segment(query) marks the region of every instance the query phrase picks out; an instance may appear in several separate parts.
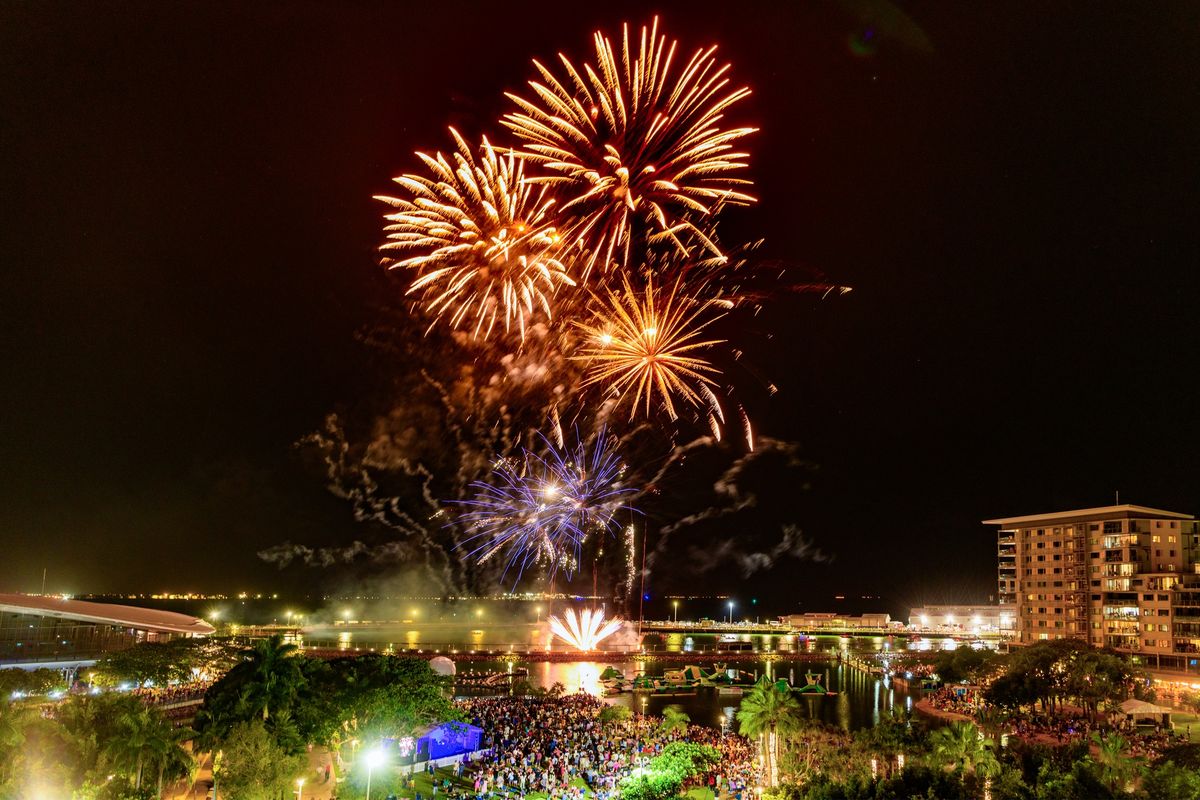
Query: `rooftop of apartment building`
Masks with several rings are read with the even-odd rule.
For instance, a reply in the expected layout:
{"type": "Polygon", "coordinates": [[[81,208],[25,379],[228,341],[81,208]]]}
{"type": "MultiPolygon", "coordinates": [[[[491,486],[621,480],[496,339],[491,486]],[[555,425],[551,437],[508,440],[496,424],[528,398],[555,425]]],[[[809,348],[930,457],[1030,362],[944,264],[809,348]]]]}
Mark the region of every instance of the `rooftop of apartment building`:
{"type": "Polygon", "coordinates": [[[1114,505],[1030,515],[1007,517],[983,520],[981,524],[1005,527],[1024,527],[1042,524],[1068,524],[1076,522],[1139,518],[1182,520],[1196,520],[1195,515],[1169,511],[1131,504],[1114,505]]]}

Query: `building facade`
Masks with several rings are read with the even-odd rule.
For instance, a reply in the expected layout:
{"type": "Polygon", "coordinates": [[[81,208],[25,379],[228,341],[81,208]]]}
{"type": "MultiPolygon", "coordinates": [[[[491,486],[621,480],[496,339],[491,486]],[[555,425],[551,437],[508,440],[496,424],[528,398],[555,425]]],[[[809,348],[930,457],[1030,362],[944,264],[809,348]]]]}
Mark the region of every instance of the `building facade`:
{"type": "Polygon", "coordinates": [[[1155,668],[1196,670],[1200,645],[1200,533],[1195,516],[1134,505],[1115,505],[1045,514],[985,520],[984,524],[998,526],[998,588],[1001,605],[1014,613],[1016,641],[1026,644],[1047,639],[1074,638],[1137,655],[1139,662],[1155,668]]]}
{"type": "Polygon", "coordinates": [[[1002,633],[1014,630],[1014,611],[1009,607],[1002,608],[996,605],[928,605],[911,609],[908,623],[910,627],[926,630],[942,630],[967,633],[1002,633]]]}
{"type": "Polygon", "coordinates": [[[808,612],[808,613],[780,616],[781,623],[802,631],[833,630],[838,631],[859,629],[876,630],[892,627],[893,623],[888,613],[867,613],[860,615],[849,615],[830,612],[808,612]]]}
{"type": "Polygon", "coordinates": [[[48,663],[75,663],[92,660],[109,653],[125,649],[141,642],[164,642],[183,637],[206,636],[214,633],[214,628],[205,621],[179,613],[112,604],[81,601],[54,596],[0,594],[0,667],[25,665],[36,666],[48,663]]]}

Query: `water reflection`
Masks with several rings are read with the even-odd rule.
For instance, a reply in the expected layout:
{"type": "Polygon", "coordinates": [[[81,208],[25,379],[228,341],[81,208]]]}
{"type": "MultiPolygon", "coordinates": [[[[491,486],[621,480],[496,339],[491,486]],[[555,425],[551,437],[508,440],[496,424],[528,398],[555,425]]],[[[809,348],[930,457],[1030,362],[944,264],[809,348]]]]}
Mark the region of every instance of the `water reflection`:
{"type": "MultiPolygon", "coordinates": [[[[875,725],[890,712],[897,702],[912,709],[912,697],[881,679],[854,667],[836,662],[796,662],[773,659],[739,664],[739,668],[752,675],[767,675],[774,679],[785,678],[793,685],[803,685],[806,673],[816,673],[818,682],[839,694],[832,696],[812,694],[796,694],[803,716],[850,731],[875,725]]],[[[567,692],[583,691],[602,697],[605,689],[598,676],[611,665],[630,679],[643,672],[653,677],[661,676],[666,669],[676,669],[681,665],[654,661],[611,664],[596,662],[552,663],[544,662],[473,662],[471,669],[511,673],[528,668],[528,679],[531,684],[549,689],[559,682],[567,692]]],[[[661,714],[666,705],[677,704],[697,723],[720,728],[723,716],[731,730],[736,730],[736,714],[741,697],[720,694],[713,688],[698,688],[694,693],[669,696],[626,693],[605,698],[609,702],[652,714],[661,714]]],[[[470,694],[495,693],[496,689],[459,687],[470,694]]],[[[708,673],[710,667],[696,662],[708,673]]]]}
{"type": "MultiPolygon", "coordinates": [[[[797,695],[803,714],[849,731],[876,724],[898,704],[911,711],[914,698],[883,679],[838,660],[883,654],[889,657],[911,650],[928,652],[960,646],[951,638],[870,637],[739,634],[737,638],[759,652],[772,654],[755,661],[729,660],[713,650],[720,645],[719,636],[691,632],[647,635],[645,642],[651,659],[614,664],[629,680],[641,673],[660,677],[666,669],[682,669],[683,662],[654,660],[653,652],[691,653],[688,662],[710,672],[723,664],[725,669],[787,680],[794,686],[804,684],[806,672],[818,673],[818,681],[838,695],[797,695]]],[[[470,662],[469,669],[513,674],[527,671],[530,684],[549,688],[560,682],[568,693],[581,690],[598,695],[605,690],[598,677],[609,664],[597,662],[554,663],[499,659],[504,652],[524,650],[533,626],[503,625],[486,626],[425,624],[415,620],[403,625],[357,626],[308,631],[304,645],[334,648],[340,651],[386,651],[495,652],[497,661],[470,662]]],[[[680,704],[695,722],[719,727],[722,715],[734,730],[739,697],[701,688],[694,694],[675,696],[618,695],[607,700],[638,710],[644,705],[649,713],[660,713],[667,704],[680,704]]],[[[497,690],[463,686],[459,689],[473,694],[497,690]]]]}

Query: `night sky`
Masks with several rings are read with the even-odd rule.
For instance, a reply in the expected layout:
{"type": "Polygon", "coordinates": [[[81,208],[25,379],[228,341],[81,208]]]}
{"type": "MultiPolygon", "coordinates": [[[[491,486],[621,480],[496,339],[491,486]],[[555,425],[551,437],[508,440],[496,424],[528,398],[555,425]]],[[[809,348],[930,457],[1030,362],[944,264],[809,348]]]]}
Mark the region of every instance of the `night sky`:
{"type": "MultiPolygon", "coordinates": [[[[773,609],[831,610],[833,595],[882,594],[890,610],[925,601],[985,599],[994,586],[994,540],[979,519],[1122,501],[1200,513],[1197,300],[1200,280],[1200,7],[1194,3],[880,3],[863,2],[665,3],[655,8],[686,50],[715,41],[754,94],[742,116],[763,129],[750,141],[759,206],[728,215],[726,238],[765,236],[768,257],[821,270],[853,293],[776,307],[767,370],[780,393],[753,401],[759,434],[796,441],[816,469],[807,493],[783,482],[759,486],[765,503],[784,508],[833,562],[781,561],[753,586],[773,609]]],[[[533,56],[587,55],[592,30],[648,22],[652,11],[640,4],[286,3],[0,3],[0,590],[37,590],[45,565],[51,591],[325,589],[346,575],[265,565],[254,552],[285,540],[322,546],[367,536],[292,445],[374,384],[358,337],[379,293],[380,214],[391,177],[415,166],[412,150],[444,147],[444,125],[495,135],[504,92],[524,86],[533,56]]],[[[683,559],[659,576],[656,592],[697,585],[683,559]]],[[[734,571],[706,578],[705,588],[750,592],[734,571]]]]}

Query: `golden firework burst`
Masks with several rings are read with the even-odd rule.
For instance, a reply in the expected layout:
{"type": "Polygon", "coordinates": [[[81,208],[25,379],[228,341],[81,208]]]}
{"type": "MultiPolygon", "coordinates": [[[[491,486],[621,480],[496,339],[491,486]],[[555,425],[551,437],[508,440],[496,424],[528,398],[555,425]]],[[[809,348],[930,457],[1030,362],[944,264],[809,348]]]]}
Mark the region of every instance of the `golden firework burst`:
{"type": "Polygon", "coordinates": [[[478,159],[457,131],[450,129],[458,148],[451,156],[417,154],[428,168],[432,176],[406,175],[393,179],[409,193],[403,198],[376,196],[398,210],[385,216],[387,241],[380,250],[403,255],[383,259],[387,267],[408,269],[416,273],[407,293],[420,295],[424,309],[437,321],[445,317],[454,328],[470,323],[472,336],[489,337],[499,320],[506,331],[516,328],[523,338],[528,320],[539,311],[551,317],[551,299],[560,286],[576,284],[559,254],[562,248],[552,213],[554,202],[544,189],[524,180],[524,164],[511,153],[504,157],[484,138],[478,159]]]}
{"type": "Polygon", "coordinates": [[[609,292],[607,297],[597,303],[593,323],[579,325],[584,337],[577,358],[586,362],[585,386],[600,384],[609,392],[623,400],[631,395],[631,418],[637,414],[640,406],[648,416],[656,395],[670,419],[677,419],[676,403],[680,401],[696,406],[708,406],[710,416],[722,417],[720,408],[710,387],[717,385],[709,376],[717,372],[716,368],[695,353],[721,342],[702,338],[704,329],[721,315],[707,313],[710,305],[681,294],[677,283],[665,296],[656,291],[651,280],[642,291],[636,291],[625,277],[623,292],[609,292]]]}
{"type": "Polygon", "coordinates": [[[598,31],[594,36],[596,61],[578,70],[563,54],[558,55],[567,78],[560,80],[549,68],[534,60],[542,80],[528,83],[537,97],[531,100],[508,94],[521,111],[507,114],[502,122],[523,141],[526,157],[550,174],[529,177],[530,182],[554,186],[564,192],[563,213],[572,215],[571,237],[588,249],[585,271],[598,264],[605,270],[616,261],[627,266],[637,260],[635,247],[664,242],[686,253],[697,245],[718,256],[719,248],[695,222],[711,214],[718,203],[747,205],[755,200],[744,191],[752,182],[735,176],[747,166],[748,153],[734,151],[735,142],[756,129],[724,127],[725,111],[751,93],[747,88],[730,90],[729,65],[718,65],[714,47],[699,50],[679,69],[675,69],[677,43],[659,34],[657,17],[649,29],[642,27],[640,41],[631,47],[628,25],[624,27],[619,57],[611,41],[598,31]]]}

